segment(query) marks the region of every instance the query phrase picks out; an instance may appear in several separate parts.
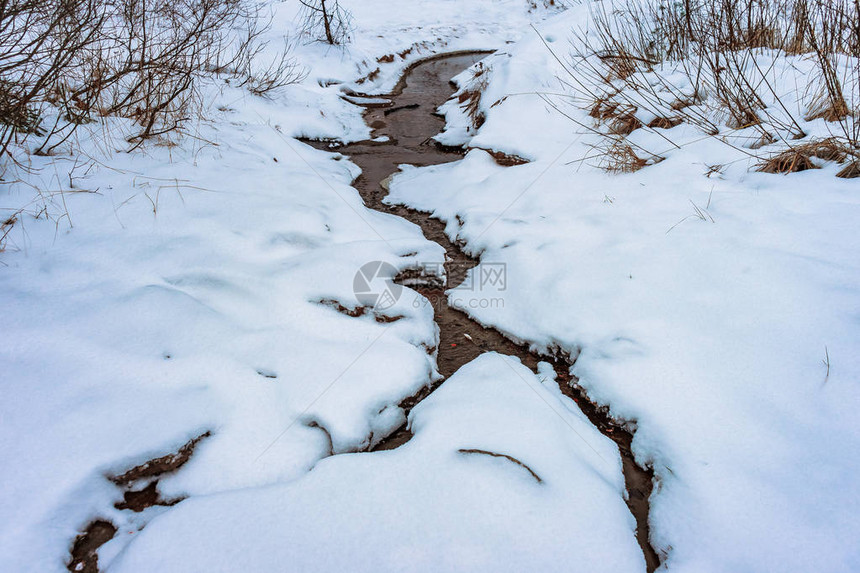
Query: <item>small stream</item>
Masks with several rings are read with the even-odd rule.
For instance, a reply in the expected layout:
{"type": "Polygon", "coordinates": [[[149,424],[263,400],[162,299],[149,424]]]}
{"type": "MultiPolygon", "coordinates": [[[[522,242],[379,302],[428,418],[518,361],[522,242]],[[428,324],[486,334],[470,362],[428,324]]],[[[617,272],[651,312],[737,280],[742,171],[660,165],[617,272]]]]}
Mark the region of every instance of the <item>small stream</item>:
{"type": "MultiPolygon", "coordinates": [[[[393,92],[385,96],[387,104],[374,103],[366,106],[365,118],[375,137],[388,136],[385,142],[367,141],[344,145],[328,142],[307,142],[318,148],[345,154],[363,170],[353,184],[369,208],[402,217],[420,226],[426,238],[441,245],[446,251],[447,287],[415,283],[414,277],[405,272],[398,280],[416,290],[432,304],[440,335],[436,364],[444,379],[401,402],[401,406],[407,413],[458,369],[483,353],[492,351],[516,357],[535,372],[540,361],[552,363],[559,387],[565,396],[575,401],[592,424],[618,445],[621,454],[628,506],[637,523],[636,536],[650,573],[660,566],[660,559],[649,542],[649,499],[653,486],[653,471],[636,465],[631,451],[632,433],[624,425],[613,420],[606,409],[591,402],[570,372],[574,359],[566,355],[540,355],[471,319],[467,314],[448,305],[445,289],[456,287],[464,280],[467,270],[479,265],[479,261],[467,255],[444,234],[445,224],[426,213],[399,206],[390,206],[381,202],[388,192],[383,184],[403,164],[422,166],[458,161],[464,154],[464,150],[444,148],[429,139],[444,127],[444,121],[435,111],[455,91],[449,79],[483,58],[484,52],[457,52],[423,60],[407,70],[393,92]]],[[[211,434],[207,432],[191,440],[176,452],[146,462],[110,479],[122,493],[124,499],[114,504],[117,509],[139,512],[154,506],[172,506],[181,499],[163,499],[157,489],[159,477],[178,471],[192,455],[197,444],[211,434]]],[[[89,523],[72,544],[66,566],[71,573],[99,573],[98,549],[117,534],[117,526],[106,519],[98,518],[89,523]]],[[[378,443],[372,450],[394,449],[407,442],[412,436],[404,426],[378,443]]]]}
{"type": "MultiPolygon", "coordinates": [[[[485,52],[455,52],[423,60],[408,69],[392,93],[382,96],[390,103],[380,104],[378,95],[366,106],[365,120],[372,129],[374,139],[388,136],[386,141],[366,141],[345,145],[328,142],[307,142],[318,148],[345,154],[363,170],[353,184],[369,208],[402,217],[418,225],[427,239],[438,243],[446,250],[447,287],[417,286],[404,275],[400,281],[421,293],[434,308],[434,317],[440,332],[437,361],[443,380],[400,403],[406,412],[426,397],[459,368],[485,352],[491,351],[516,357],[535,372],[539,361],[549,362],[553,365],[561,391],[576,403],[593,425],[618,445],[621,455],[629,508],[637,523],[636,537],[643,553],[649,573],[660,567],[660,558],[649,542],[649,498],[653,488],[653,470],[636,465],[631,450],[632,432],[608,415],[608,409],[594,404],[570,373],[574,359],[566,355],[539,355],[490,328],[482,326],[460,310],[448,305],[445,289],[458,286],[464,280],[466,271],[478,265],[480,260],[469,257],[444,232],[445,224],[424,212],[383,203],[387,190],[386,180],[403,164],[422,166],[458,161],[464,156],[464,150],[443,147],[431,139],[444,128],[444,120],[435,110],[455,92],[450,79],[486,56],[485,52]]],[[[405,426],[379,443],[373,450],[393,449],[407,442],[411,436],[405,426]]]]}

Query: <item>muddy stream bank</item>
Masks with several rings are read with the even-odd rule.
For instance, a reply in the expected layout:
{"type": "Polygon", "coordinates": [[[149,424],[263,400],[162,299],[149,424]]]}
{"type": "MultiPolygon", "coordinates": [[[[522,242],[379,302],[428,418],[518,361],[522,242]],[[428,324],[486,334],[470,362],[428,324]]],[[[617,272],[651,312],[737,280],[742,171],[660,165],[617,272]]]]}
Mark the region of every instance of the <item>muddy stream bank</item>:
{"type": "MultiPolygon", "coordinates": [[[[386,140],[360,142],[344,145],[333,142],[308,141],[313,147],[346,155],[362,169],[361,175],[353,182],[368,208],[402,217],[418,225],[427,239],[445,248],[447,285],[431,284],[405,272],[397,281],[416,290],[432,304],[440,335],[436,364],[444,379],[401,402],[401,406],[406,412],[428,396],[459,368],[485,352],[491,351],[516,357],[535,372],[540,361],[552,363],[559,387],[565,396],[575,401],[592,424],[618,445],[621,454],[628,506],[637,523],[636,536],[650,573],[660,566],[660,558],[649,543],[649,499],[653,486],[653,471],[636,465],[631,451],[632,433],[625,424],[613,420],[606,409],[591,402],[570,372],[575,358],[563,353],[541,355],[470,319],[467,314],[449,305],[445,290],[460,285],[467,271],[480,263],[468,255],[444,233],[445,224],[423,212],[382,203],[387,191],[386,181],[403,164],[423,166],[459,161],[465,151],[438,146],[431,138],[444,128],[444,120],[435,111],[455,90],[449,79],[486,56],[481,52],[457,52],[426,59],[408,68],[392,93],[367,99],[365,118],[376,139],[385,136],[386,140]]],[[[176,452],[150,460],[117,476],[107,476],[122,497],[115,505],[116,509],[140,512],[155,506],[172,506],[182,499],[163,499],[158,490],[158,479],[179,470],[193,454],[196,445],[211,435],[207,432],[191,440],[176,452]]],[[[100,518],[89,523],[71,545],[67,565],[71,573],[99,573],[98,549],[118,534],[117,525],[100,518]]],[[[404,426],[376,444],[372,451],[398,448],[412,437],[404,426]]],[[[465,454],[475,453],[506,456],[478,450],[460,450],[465,454]]],[[[359,93],[349,98],[359,104],[363,99],[359,93]]],[[[338,309],[355,317],[354,310],[338,309]]],[[[499,163],[509,165],[502,157],[499,163]]]]}
{"type": "MultiPolygon", "coordinates": [[[[478,265],[480,260],[469,256],[445,234],[445,224],[424,212],[383,203],[387,190],[387,180],[403,164],[425,166],[457,161],[463,157],[464,150],[443,147],[430,138],[443,130],[445,121],[435,110],[453,94],[455,87],[449,80],[487,55],[479,52],[460,52],[429,58],[408,69],[393,92],[384,96],[377,96],[366,106],[365,119],[373,131],[372,139],[388,138],[383,141],[366,141],[345,145],[329,142],[307,142],[318,148],[341,153],[359,166],[363,173],[353,182],[368,208],[402,217],[418,225],[427,239],[439,244],[446,250],[446,286],[416,285],[406,274],[397,281],[418,291],[433,305],[434,317],[440,332],[437,361],[440,373],[446,378],[484,352],[492,351],[516,357],[535,372],[540,361],[553,364],[559,386],[564,395],[575,401],[593,425],[618,445],[622,458],[628,506],[637,523],[637,540],[643,552],[649,573],[659,567],[660,559],[649,542],[649,498],[653,488],[653,471],[636,465],[631,450],[632,432],[609,416],[607,410],[592,403],[569,371],[575,359],[563,353],[555,355],[540,355],[471,319],[464,312],[448,305],[445,289],[458,286],[464,280],[466,271],[478,265]]],[[[393,449],[407,442],[411,436],[404,427],[375,446],[374,450],[393,449]]],[[[442,383],[444,380],[403,401],[401,405],[407,412],[442,383]]],[[[360,103],[361,97],[351,99],[360,103]]]]}

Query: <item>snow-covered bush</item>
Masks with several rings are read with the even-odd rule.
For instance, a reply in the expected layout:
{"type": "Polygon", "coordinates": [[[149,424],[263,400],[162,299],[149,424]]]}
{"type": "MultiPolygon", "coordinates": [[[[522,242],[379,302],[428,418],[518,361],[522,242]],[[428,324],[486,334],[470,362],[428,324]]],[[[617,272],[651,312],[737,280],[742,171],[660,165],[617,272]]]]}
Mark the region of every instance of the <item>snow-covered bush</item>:
{"type": "Polygon", "coordinates": [[[77,126],[109,115],[131,119],[137,127],[127,138],[132,143],[177,129],[183,122],[199,113],[200,80],[215,73],[228,74],[258,94],[296,80],[301,74],[285,51],[255,74],[251,63],[261,51],[261,39],[268,26],[258,3],[248,0],[11,0],[0,3],[0,157],[8,161],[12,144],[34,136],[39,138],[34,151],[45,155],[70,138],[77,126]]]}
{"type": "Polygon", "coordinates": [[[815,168],[819,159],[848,163],[839,176],[856,177],[860,155],[860,22],[857,3],[847,0],[722,0],[715,2],[648,0],[626,0],[607,5],[595,3],[589,27],[578,32],[564,83],[575,92],[609,140],[605,147],[605,166],[612,171],[631,171],[660,160],[661,153],[640,148],[627,137],[638,128],[652,131],[672,146],[677,146],[668,130],[684,122],[759,160],[762,171],[781,172],[815,168]],[[801,161],[784,161],[785,152],[802,157],[801,161]],[[833,149],[833,153],[821,154],[822,145],[833,149]],[[626,164],[617,165],[620,156],[626,164]]]}

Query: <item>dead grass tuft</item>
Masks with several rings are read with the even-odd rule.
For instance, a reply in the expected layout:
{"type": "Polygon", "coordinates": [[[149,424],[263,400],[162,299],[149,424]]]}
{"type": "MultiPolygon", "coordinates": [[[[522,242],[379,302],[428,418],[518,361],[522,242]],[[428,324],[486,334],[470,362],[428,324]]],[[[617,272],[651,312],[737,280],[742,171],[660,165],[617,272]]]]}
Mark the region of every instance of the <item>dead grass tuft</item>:
{"type": "Polygon", "coordinates": [[[767,145],[774,144],[777,140],[774,135],[768,132],[759,133],[759,137],[754,139],[745,146],[750,149],[757,150],[767,145]]]}
{"type": "Polygon", "coordinates": [[[853,161],[844,167],[841,171],[837,173],[836,177],[849,179],[854,178],[860,178],[860,161],[853,161]]]}
{"type": "Polygon", "coordinates": [[[831,138],[823,140],[811,142],[802,145],[796,146],[777,154],[763,162],[759,166],[758,171],[768,173],[790,173],[820,168],[812,159],[816,158],[825,161],[844,161],[846,156],[838,142],[831,138]]]}
{"type": "Polygon", "coordinates": [[[15,224],[16,224],[18,220],[17,215],[12,216],[7,218],[4,222],[0,223],[0,252],[3,252],[5,250],[6,240],[15,224]]]}
{"type": "Polygon", "coordinates": [[[380,68],[378,67],[356,81],[357,84],[362,84],[369,81],[372,82],[376,80],[379,76],[381,72],[380,68]]]}
{"type": "Polygon", "coordinates": [[[603,54],[600,58],[610,71],[605,81],[610,82],[615,79],[626,80],[636,72],[638,68],[638,64],[643,64],[650,65],[655,62],[645,59],[636,57],[624,50],[620,50],[616,53],[610,54],[603,54]]]}
{"type": "Polygon", "coordinates": [[[603,121],[615,116],[615,112],[619,106],[619,104],[604,97],[601,97],[596,100],[589,112],[590,117],[603,121]]]}
{"type": "Polygon", "coordinates": [[[627,135],[644,126],[635,116],[632,112],[628,112],[619,116],[612,121],[609,126],[611,133],[618,135],[627,135]]]}
{"type": "Polygon", "coordinates": [[[648,128],[670,129],[679,125],[684,122],[681,118],[677,117],[657,117],[648,124],[648,128]]]}
{"type": "Polygon", "coordinates": [[[656,156],[649,158],[645,158],[639,157],[631,145],[627,144],[622,140],[616,140],[604,150],[604,153],[601,159],[601,168],[611,174],[633,173],[647,166],[658,163],[664,159],[656,156]]]}
{"type": "Polygon", "coordinates": [[[476,130],[482,126],[485,121],[485,114],[480,110],[480,106],[482,95],[488,84],[488,68],[479,62],[469,83],[469,87],[461,92],[458,97],[458,101],[470,120],[472,127],[476,130]]]}
{"type": "Polygon", "coordinates": [[[833,101],[829,98],[824,100],[818,105],[810,106],[807,115],[803,118],[807,121],[812,121],[816,119],[823,119],[828,122],[837,122],[842,120],[851,115],[851,110],[843,98],[841,98],[837,101],[833,101]]]}
{"type": "Polygon", "coordinates": [[[682,99],[678,98],[670,106],[672,110],[676,111],[680,111],[684,109],[692,106],[698,104],[697,98],[686,98],[682,99]]]}
{"type": "Polygon", "coordinates": [[[607,97],[600,97],[596,99],[589,112],[590,117],[594,118],[600,122],[605,122],[608,124],[610,133],[617,135],[628,135],[637,129],[643,127],[642,122],[635,117],[636,107],[629,105],[623,105],[611,100],[607,97]]]}
{"type": "Polygon", "coordinates": [[[798,172],[818,168],[812,161],[810,156],[794,149],[789,149],[770,158],[759,165],[758,171],[773,174],[798,172]]]}

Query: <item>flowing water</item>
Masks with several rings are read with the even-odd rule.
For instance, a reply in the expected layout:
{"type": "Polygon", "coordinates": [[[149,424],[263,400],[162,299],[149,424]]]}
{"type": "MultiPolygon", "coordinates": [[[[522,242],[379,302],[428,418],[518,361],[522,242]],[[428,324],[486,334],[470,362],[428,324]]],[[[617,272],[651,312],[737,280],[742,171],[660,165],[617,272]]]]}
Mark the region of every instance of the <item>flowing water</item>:
{"type": "MultiPolygon", "coordinates": [[[[457,287],[465,276],[465,271],[479,264],[479,260],[468,256],[444,232],[445,224],[424,212],[383,203],[387,190],[387,180],[403,164],[422,166],[458,161],[463,157],[463,150],[442,147],[430,139],[444,128],[444,120],[435,110],[455,92],[450,79],[487,55],[480,52],[460,52],[429,58],[408,69],[393,92],[383,97],[389,102],[381,105],[377,95],[366,107],[365,120],[372,129],[374,139],[386,136],[386,141],[367,141],[344,145],[328,142],[308,142],[318,148],[345,154],[363,170],[353,184],[369,208],[402,217],[420,226],[426,238],[441,245],[446,251],[447,288],[457,287]]],[[[422,294],[434,308],[434,317],[440,332],[437,360],[439,372],[446,378],[484,352],[492,351],[517,357],[527,366],[536,371],[538,362],[545,361],[553,365],[560,388],[565,395],[576,402],[592,424],[618,445],[622,458],[623,471],[628,495],[627,504],[637,523],[637,540],[643,552],[649,573],[660,565],[660,559],[649,542],[649,497],[653,487],[653,471],[636,465],[631,450],[632,434],[625,424],[618,423],[609,416],[606,409],[591,402],[570,372],[573,361],[569,355],[540,355],[469,318],[464,312],[448,305],[444,286],[418,286],[404,275],[401,281],[422,294]]],[[[402,428],[375,446],[375,450],[397,448],[411,437],[407,429],[402,428]]],[[[440,382],[403,401],[401,405],[407,412],[439,386],[440,382]]]]}
{"type": "MultiPolygon", "coordinates": [[[[334,150],[349,156],[363,171],[353,184],[369,208],[400,216],[420,226],[426,238],[441,245],[447,253],[447,288],[458,286],[468,270],[478,264],[479,260],[468,256],[444,234],[444,224],[425,213],[400,206],[390,206],[381,202],[387,193],[385,182],[403,164],[422,166],[456,161],[462,158],[463,150],[440,147],[429,139],[443,128],[445,122],[435,111],[455,90],[449,79],[484,57],[482,52],[459,52],[426,59],[408,69],[394,91],[386,96],[388,103],[381,106],[377,98],[369,99],[365,119],[373,130],[373,137],[388,136],[385,142],[366,141],[342,146],[331,142],[307,142],[321,149],[334,150]]],[[[660,565],[659,557],[649,543],[648,501],[653,485],[653,471],[636,465],[631,450],[632,433],[624,425],[613,420],[604,409],[591,402],[570,372],[574,360],[568,355],[539,355],[490,328],[485,328],[448,304],[444,286],[418,283],[405,273],[399,280],[422,294],[433,307],[440,336],[436,363],[443,380],[404,400],[400,405],[408,412],[459,368],[485,352],[492,351],[516,357],[535,372],[539,361],[550,362],[555,370],[557,382],[564,395],[576,402],[592,424],[618,445],[621,455],[629,508],[637,523],[636,537],[643,552],[649,573],[660,565]]],[[[197,443],[209,436],[208,432],[191,441],[173,454],[151,460],[111,479],[123,493],[123,500],[115,508],[137,512],[156,505],[169,506],[181,500],[163,500],[157,490],[158,478],[180,469],[191,456],[197,443]],[[146,484],[141,490],[136,484],[146,484]]],[[[97,549],[116,535],[117,527],[105,519],[95,519],[74,541],[67,566],[72,573],[99,573],[97,549]]],[[[405,426],[378,443],[373,450],[393,449],[407,442],[411,436],[405,426]]]]}

